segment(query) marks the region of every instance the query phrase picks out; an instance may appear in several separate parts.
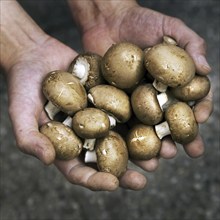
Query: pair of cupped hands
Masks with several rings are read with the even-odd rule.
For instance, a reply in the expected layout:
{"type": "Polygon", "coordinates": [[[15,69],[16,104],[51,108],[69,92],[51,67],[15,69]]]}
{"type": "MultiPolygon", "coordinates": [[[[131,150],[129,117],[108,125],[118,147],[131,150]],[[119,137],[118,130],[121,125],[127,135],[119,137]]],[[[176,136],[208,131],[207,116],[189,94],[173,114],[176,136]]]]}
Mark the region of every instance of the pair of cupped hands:
{"type": "MultiPolygon", "coordinates": [[[[41,160],[44,164],[48,165],[54,163],[55,165],[71,183],[83,186],[92,190],[102,190],[111,191],[116,190],[119,186],[127,189],[138,190],[144,188],[147,182],[146,177],[140,172],[128,168],[124,175],[119,179],[110,174],[98,171],[88,166],[79,158],[68,161],[60,161],[55,159],[55,151],[50,141],[44,135],[39,132],[39,127],[49,120],[44,110],[44,105],[46,101],[41,90],[42,82],[47,73],[53,70],[66,70],[68,66],[77,54],[77,52],[55,39],[46,34],[38,41],[19,51],[14,57],[13,63],[9,69],[7,75],[9,102],[9,113],[12,123],[18,147],[23,152],[33,155],[41,160]]],[[[107,19],[98,19],[97,23],[92,24],[82,31],[82,40],[85,51],[91,51],[103,55],[110,46],[117,42],[127,41],[136,44],[142,48],[150,47],[162,41],[162,37],[166,35],[170,36],[176,40],[179,46],[185,49],[191,56],[195,62],[197,73],[204,75],[208,74],[211,70],[205,58],[206,50],[206,46],[204,40],[188,27],[179,19],[167,16],[152,10],[138,6],[127,8],[122,11],[118,10],[107,19]]],[[[159,164],[159,158],[171,159],[177,154],[177,149],[175,143],[169,138],[164,138],[159,157],[146,161],[131,161],[136,165],[146,171],[150,172],[155,170],[159,164]]],[[[209,117],[212,111],[212,95],[210,91],[207,97],[197,103],[194,109],[195,116],[198,123],[204,123],[209,117]]],[[[191,157],[195,158],[201,156],[204,151],[204,144],[201,136],[199,134],[196,139],[191,143],[184,146],[185,152],[191,157]]]]}

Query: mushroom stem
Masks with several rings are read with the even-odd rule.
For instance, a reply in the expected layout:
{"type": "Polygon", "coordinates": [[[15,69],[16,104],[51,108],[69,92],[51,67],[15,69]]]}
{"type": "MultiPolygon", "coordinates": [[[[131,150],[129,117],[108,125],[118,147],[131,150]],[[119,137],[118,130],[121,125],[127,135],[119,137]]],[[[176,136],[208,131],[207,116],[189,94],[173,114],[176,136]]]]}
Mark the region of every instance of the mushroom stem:
{"type": "Polygon", "coordinates": [[[80,79],[80,82],[84,85],[88,78],[89,73],[90,65],[86,59],[82,57],[77,59],[75,64],[73,68],[72,74],[76,76],[76,77],[80,79]]]}
{"type": "Polygon", "coordinates": [[[97,163],[97,158],[96,151],[95,150],[89,151],[90,150],[86,151],[84,161],[86,163],[97,163]]]}
{"type": "Polygon", "coordinates": [[[166,92],[168,86],[159,81],[155,79],[152,84],[155,89],[160,92],[166,92]]]}
{"type": "Polygon", "coordinates": [[[166,93],[164,92],[159,94],[158,93],[157,98],[158,102],[162,111],[164,110],[164,107],[163,107],[168,101],[168,97],[166,93]]]}
{"type": "Polygon", "coordinates": [[[165,92],[158,94],[157,97],[158,102],[162,111],[166,110],[166,108],[168,108],[171,104],[175,102],[175,98],[174,98],[169,94],[165,92]]]}
{"type": "Polygon", "coordinates": [[[108,116],[110,123],[110,128],[112,128],[116,126],[116,119],[112,116],[108,114],[106,115],[108,116]]]}
{"type": "Polygon", "coordinates": [[[44,108],[48,116],[51,120],[53,120],[55,116],[58,112],[60,112],[59,108],[54,105],[51,101],[48,101],[48,102],[45,106],[44,108]]]}
{"type": "Polygon", "coordinates": [[[72,127],[72,117],[68,116],[62,123],[67,126],[70,127],[72,127]]]}
{"type": "Polygon", "coordinates": [[[95,138],[93,139],[85,139],[83,146],[83,148],[90,150],[90,151],[94,150],[96,139],[95,138]]]}
{"type": "Polygon", "coordinates": [[[170,134],[171,134],[171,132],[169,128],[169,125],[166,120],[165,122],[163,122],[157,125],[155,125],[155,131],[158,137],[161,139],[166,136],[170,134]]]}

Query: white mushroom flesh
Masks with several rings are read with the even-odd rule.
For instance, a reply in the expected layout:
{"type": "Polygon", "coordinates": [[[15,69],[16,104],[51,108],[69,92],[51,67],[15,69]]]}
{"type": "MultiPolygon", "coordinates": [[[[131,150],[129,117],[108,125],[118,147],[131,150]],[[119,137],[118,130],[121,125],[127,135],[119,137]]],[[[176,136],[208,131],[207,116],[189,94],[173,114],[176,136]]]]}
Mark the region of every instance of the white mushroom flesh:
{"type": "Polygon", "coordinates": [[[168,97],[166,93],[164,92],[159,94],[158,93],[157,98],[158,102],[162,111],[163,111],[165,106],[168,101],[168,97]]]}
{"type": "Polygon", "coordinates": [[[167,121],[163,122],[157,125],[155,125],[155,131],[158,137],[161,139],[166,136],[171,134],[168,123],[166,122],[167,121]]]}
{"type": "Polygon", "coordinates": [[[51,101],[48,101],[48,102],[45,106],[44,108],[48,116],[51,120],[53,120],[55,116],[58,112],[60,112],[59,108],[54,105],[51,101]]]}
{"type": "Polygon", "coordinates": [[[112,128],[116,126],[116,119],[112,116],[111,116],[108,114],[107,113],[110,123],[110,127],[112,128]]]}
{"type": "Polygon", "coordinates": [[[97,158],[96,151],[95,150],[89,151],[90,150],[86,151],[84,161],[86,163],[97,163],[97,158]]]}
{"type": "Polygon", "coordinates": [[[73,68],[72,74],[79,78],[81,83],[84,85],[85,83],[88,79],[89,72],[90,68],[90,65],[86,59],[87,58],[81,57],[79,57],[76,61],[76,62],[73,68]]]}
{"type": "Polygon", "coordinates": [[[94,150],[96,139],[85,139],[84,141],[83,148],[84,148],[91,151],[94,150]]]}
{"type": "Polygon", "coordinates": [[[87,96],[89,101],[93,104],[94,104],[94,100],[93,96],[89,93],[87,96]]]}
{"type": "Polygon", "coordinates": [[[67,126],[70,127],[72,127],[72,117],[68,116],[62,123],[67,126]]]}

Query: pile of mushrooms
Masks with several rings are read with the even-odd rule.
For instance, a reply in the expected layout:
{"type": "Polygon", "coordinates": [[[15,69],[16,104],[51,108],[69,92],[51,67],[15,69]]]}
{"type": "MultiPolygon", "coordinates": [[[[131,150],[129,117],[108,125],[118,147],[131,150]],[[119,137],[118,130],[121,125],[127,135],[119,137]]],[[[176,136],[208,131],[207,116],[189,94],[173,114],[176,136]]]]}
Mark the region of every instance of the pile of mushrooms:
{"type": "Polygon", "coordinates": [[[147,49],[143,49],[129,42],[118,43],[111,46],[103,56],[90,52],[79,54],[70,64],[67,70],[56,70],[48,73],[42,84],[42,90],[47,100],[45,110],[51,120],[40,128],[40,132],[47,136],[55,147],[57,159],[66,160],[74,159],[80,155],[84,157],[85,164],[96,163],[98,170],[112,174],[119,178],[126,171],[129,159],[140,160],[149,160],[158,155],[161,148],[162,139],[169,135],[175,143],[184,144],[192,142],[198,134],[198,126],[194,116],[193,109],[194,102],[199,100],[206,96],[210,89],[210,81],[208,77],[196,74],[195,64],[187,52],[178,46],[172,38],[164,35],[163,42],[147,49]],[[121,125],[125,125],[128,130],[125,135],[121,129],[121,125]],[[65,116],[61,119],[57,117],[60,113],[65,116]]]}

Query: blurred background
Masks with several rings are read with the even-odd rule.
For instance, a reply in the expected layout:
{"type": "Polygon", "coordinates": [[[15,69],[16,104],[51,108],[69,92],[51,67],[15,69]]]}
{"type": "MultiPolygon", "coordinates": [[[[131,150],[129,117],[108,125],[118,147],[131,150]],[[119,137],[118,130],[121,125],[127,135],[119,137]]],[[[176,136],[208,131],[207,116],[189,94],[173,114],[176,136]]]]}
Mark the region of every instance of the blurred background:
{"type": "MultiPolygon", "coordinates": [[[[200,126],[200,130],[206,144],[205,155],[197,159],[190,159],[180,147],[178,147],[178,155],[172,160],[160,160],[160,167],[153,173],[144,173],[148,179],[148,187],[141,191],[134,191],[119,189],[114,192],[93,192],[84,188],[70,184],[54,166],[45,167],[36,159],[22,153],[17,149],[7,111],[7,90],[4,77],[1,70],[0,79],[1,84],[0,91],[0,106],[1,110],[0,133],[1,148],[0,159],[1,178],[0,209],[0,220],[7,220],[88,220],[109,220],[113,219],[140,220],[215,220],[220,219],[220,178],[219,123],[220,113],[219,98],[219,61],[220,6],[218,0],[147,0],[138,2],[142,5],[172,16],[180,18],[190,27],[206,40],[208,46],[207,55],[208,60],[213,69],[210,78],[212,82],[215,106],[214,111],[208,122],[200,126]]],[[[73,23],[66,1],[55,1],[51,0],[37,1],[19,1],[39,25],[48,33],[80,52],[82,48],[79,35],[73,23]]]]}

